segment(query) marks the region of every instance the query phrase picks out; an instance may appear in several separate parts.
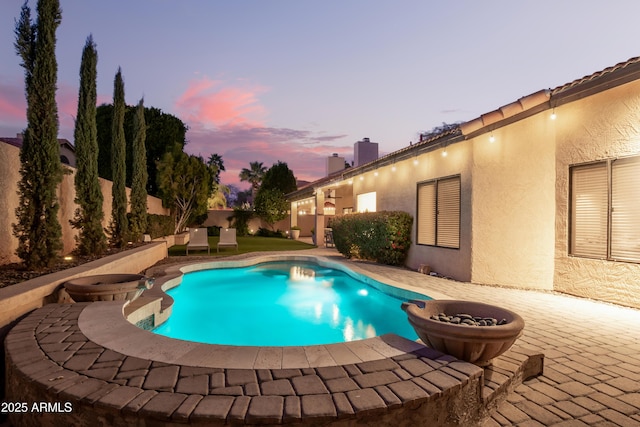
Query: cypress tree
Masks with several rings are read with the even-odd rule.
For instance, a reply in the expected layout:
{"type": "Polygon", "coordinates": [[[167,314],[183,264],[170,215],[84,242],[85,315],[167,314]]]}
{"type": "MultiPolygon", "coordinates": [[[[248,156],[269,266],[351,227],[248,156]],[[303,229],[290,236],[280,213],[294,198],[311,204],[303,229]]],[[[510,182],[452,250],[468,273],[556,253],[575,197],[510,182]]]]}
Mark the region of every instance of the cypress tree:
{"type": "Polygon", "coordinates": [[[56,99],[57,63],[55,55],[56,31],[61,22],[61,12],[58,0],[39,0],[37,6],[38,19],[34,25],[31,20],[30,10],[26,3],[22,7],[20,19],[16,23],[15,33],[16,37],[15,48],[22,61],[21,65],[25,70],[25,88],[27,103],[27,127],[24,132],[23,143],[20,153],[19,205],[16,210],[17,224],[13,224],[14,234],[18,239],[18,247],[16,253],[29,269],[38,269],[50,266],[58,259],[62,247],[61,227],[57,217],[59,206],[57,199],[57,188],[62,178],[63,171],[60,161],[59,146],[57,138],[58,128],[58,117],[56,99]]]}
{"type": "Polygon", "coordinates": [[[114,106],[112,126],[112,148],[111,152],[112,174],[112,201],[111,236],[111,244],[116,247],[123,247],[127,243],[128,233],[126,184],[125,183],[126,176],[125,161],[126,146],[124,128],[125,103],[124,88],[124,84],[120,68],[119,68],[114,81],[114,106]]]}
{"type": "Polygon", "coordinates": [[[97,95],[96,90],[97,66],[97,52],[91,34],[87,39],[83,52],[80,70],[80,87],[79,91],[77,116],[75,124],[74,136],[77,161],[77,170],[74,180],[76,192],[75,202],[79,206],[75,213],[75,217],[71,224],[80,230],[77,240],[78,244],[77,251],[82,255],[101,255],[106,250],[106,238],[102,227],[103,211],[103,195],[99,185],[98,170],[98,150],[96,116],[97,95]]]}
{"type": "Polygon", "coordinates": [[[139,241],[146,230],[147,224],[147,194],[146,187],[148,178],[145,141],[146,139],[146,128],[144,102],[142,98],[137,105],[133,122],[133,155],[132,176],[130,228],[132,240],[139,241]]]}

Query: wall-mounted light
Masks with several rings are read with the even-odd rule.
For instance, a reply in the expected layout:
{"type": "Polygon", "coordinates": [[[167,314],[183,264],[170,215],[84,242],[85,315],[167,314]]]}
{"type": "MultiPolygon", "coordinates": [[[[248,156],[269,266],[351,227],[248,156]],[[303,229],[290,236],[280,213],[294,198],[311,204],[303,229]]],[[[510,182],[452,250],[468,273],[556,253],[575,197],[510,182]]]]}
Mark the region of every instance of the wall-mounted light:
{"type": "Polygon", "coordinates": [[[555,111],[555,106],[552,111],[552,115],[551,113],[550,118],[551,120],[555,120],[557,117],[555,111]]]}
{"type": "Polygon", "coordinates": [[[391,171],[394,172],[396,171],[395,160],[393,164],[392,163],[391,171]]]}
{"type": "Polygon", "coordinates": [[[415,165],[418,165],[419,162],[417,158],[417,154],[415,158],[414,156],[413,164],[415,165]]]}
{"type": "Polygon", "coordinates": [[[495,142],[495,138],[493,134],[492,132],[489,138],[489,142],[491,143],[495,142]]]}
{"type": "Polygon", "coordinates": [[[448,153],[447,154],[447,149],[446,144],[443,149],[442,156],[443,157],[447,157],[448,153]]]}
{"type": "Polygon", "coordinates": [[[349,179],[348,182],[349,185],[353,184],[353,180],[351,179],[349,179]]]}
{"type": "Polygon", "coordinates": [[[378,176],[378,172],[376,169],[374,172],[374,176],[377,177],[378,176]]]}
{"type": "Polygon", "coordinates": [[[363,181],[365,179],[363,178],[365,177],[361,176],[359,177],[360,181],[363,181]]]}

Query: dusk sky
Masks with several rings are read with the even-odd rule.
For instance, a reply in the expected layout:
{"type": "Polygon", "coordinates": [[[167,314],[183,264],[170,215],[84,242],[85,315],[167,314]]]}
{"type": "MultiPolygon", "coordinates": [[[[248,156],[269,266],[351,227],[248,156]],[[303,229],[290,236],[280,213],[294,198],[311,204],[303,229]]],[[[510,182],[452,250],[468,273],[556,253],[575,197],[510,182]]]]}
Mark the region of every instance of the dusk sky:
{"type": "MultiPolygon", "coordinates": [[[[640,1],[590,1],[531,0],[478,1],[276,0],[195,1],[143,0],[61,0],[62,22],[57,32],[59,135],[73,142],[81,55],[87,36],[92,33],[98,49],[98,103],[112,102],[113,80],[118,67],[122,67],[127,105],[135,105],[143,95],[146,104],[179,117],[188,127],[186,151],[207,158],[212,152],[222,155],[227,171],[221,175],[223,183],[238,185],[238,172],[252,161],[262,161],[267,168],[279,160],[286,162],[298,179],[313,180],[324,177],[326,157],[336,152],[352,161],[354,143],[366,136],[379,144],[381,155],[395,151],[418,139],[418,134],[446,122],[467,121],[541,89],[556,87],[640,54],[640,1]]],[[[26,126],[23,70],[14,49],[14,26],[24,0],[0,0],[0,136],[12,137],[26,126]]],[[[29,1],[35,17],[36,0],[29,1]]]]}

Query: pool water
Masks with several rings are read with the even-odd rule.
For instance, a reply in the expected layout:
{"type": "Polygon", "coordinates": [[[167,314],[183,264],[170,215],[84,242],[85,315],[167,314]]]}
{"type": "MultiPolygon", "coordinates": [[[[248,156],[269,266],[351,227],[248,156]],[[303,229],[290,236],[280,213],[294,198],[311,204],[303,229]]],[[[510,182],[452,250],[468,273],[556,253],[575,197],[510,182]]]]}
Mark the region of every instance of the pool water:
{"type": "Polygon", "coordinates": [[[424,295],[406,291],[406,298],[400,299],[380,291],[341,271],[306,262],[287,262],[265,263],[243,268],[231,268],[204,270],[185,274],[180,285],[166,292],[175,299],[172,314],[165,323],[154,329],[154,333],[184,340],[214,344],[253,346],[293,346],[325,344],[352,341],[392,333],[414,340],[417,336],[400,307],[402,302],[411,299],[430,299],[424,295]]]}

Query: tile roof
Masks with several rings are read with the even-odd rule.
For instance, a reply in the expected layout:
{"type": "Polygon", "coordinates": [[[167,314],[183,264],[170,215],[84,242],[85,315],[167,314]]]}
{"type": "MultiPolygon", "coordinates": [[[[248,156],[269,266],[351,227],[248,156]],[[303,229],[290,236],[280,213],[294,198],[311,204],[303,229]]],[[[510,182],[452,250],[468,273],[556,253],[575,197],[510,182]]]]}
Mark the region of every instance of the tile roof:
{"type": "Polygon", "coordinates": [[[591,74],[557,87],[551,90],[552,96],[560,93],[566,90],[580,85],[608,75],[616,71],[624,69],[633,64],[640,63],[640,57],[633,57],[628,60],[606,68],[605,69],[591,74]]]}

